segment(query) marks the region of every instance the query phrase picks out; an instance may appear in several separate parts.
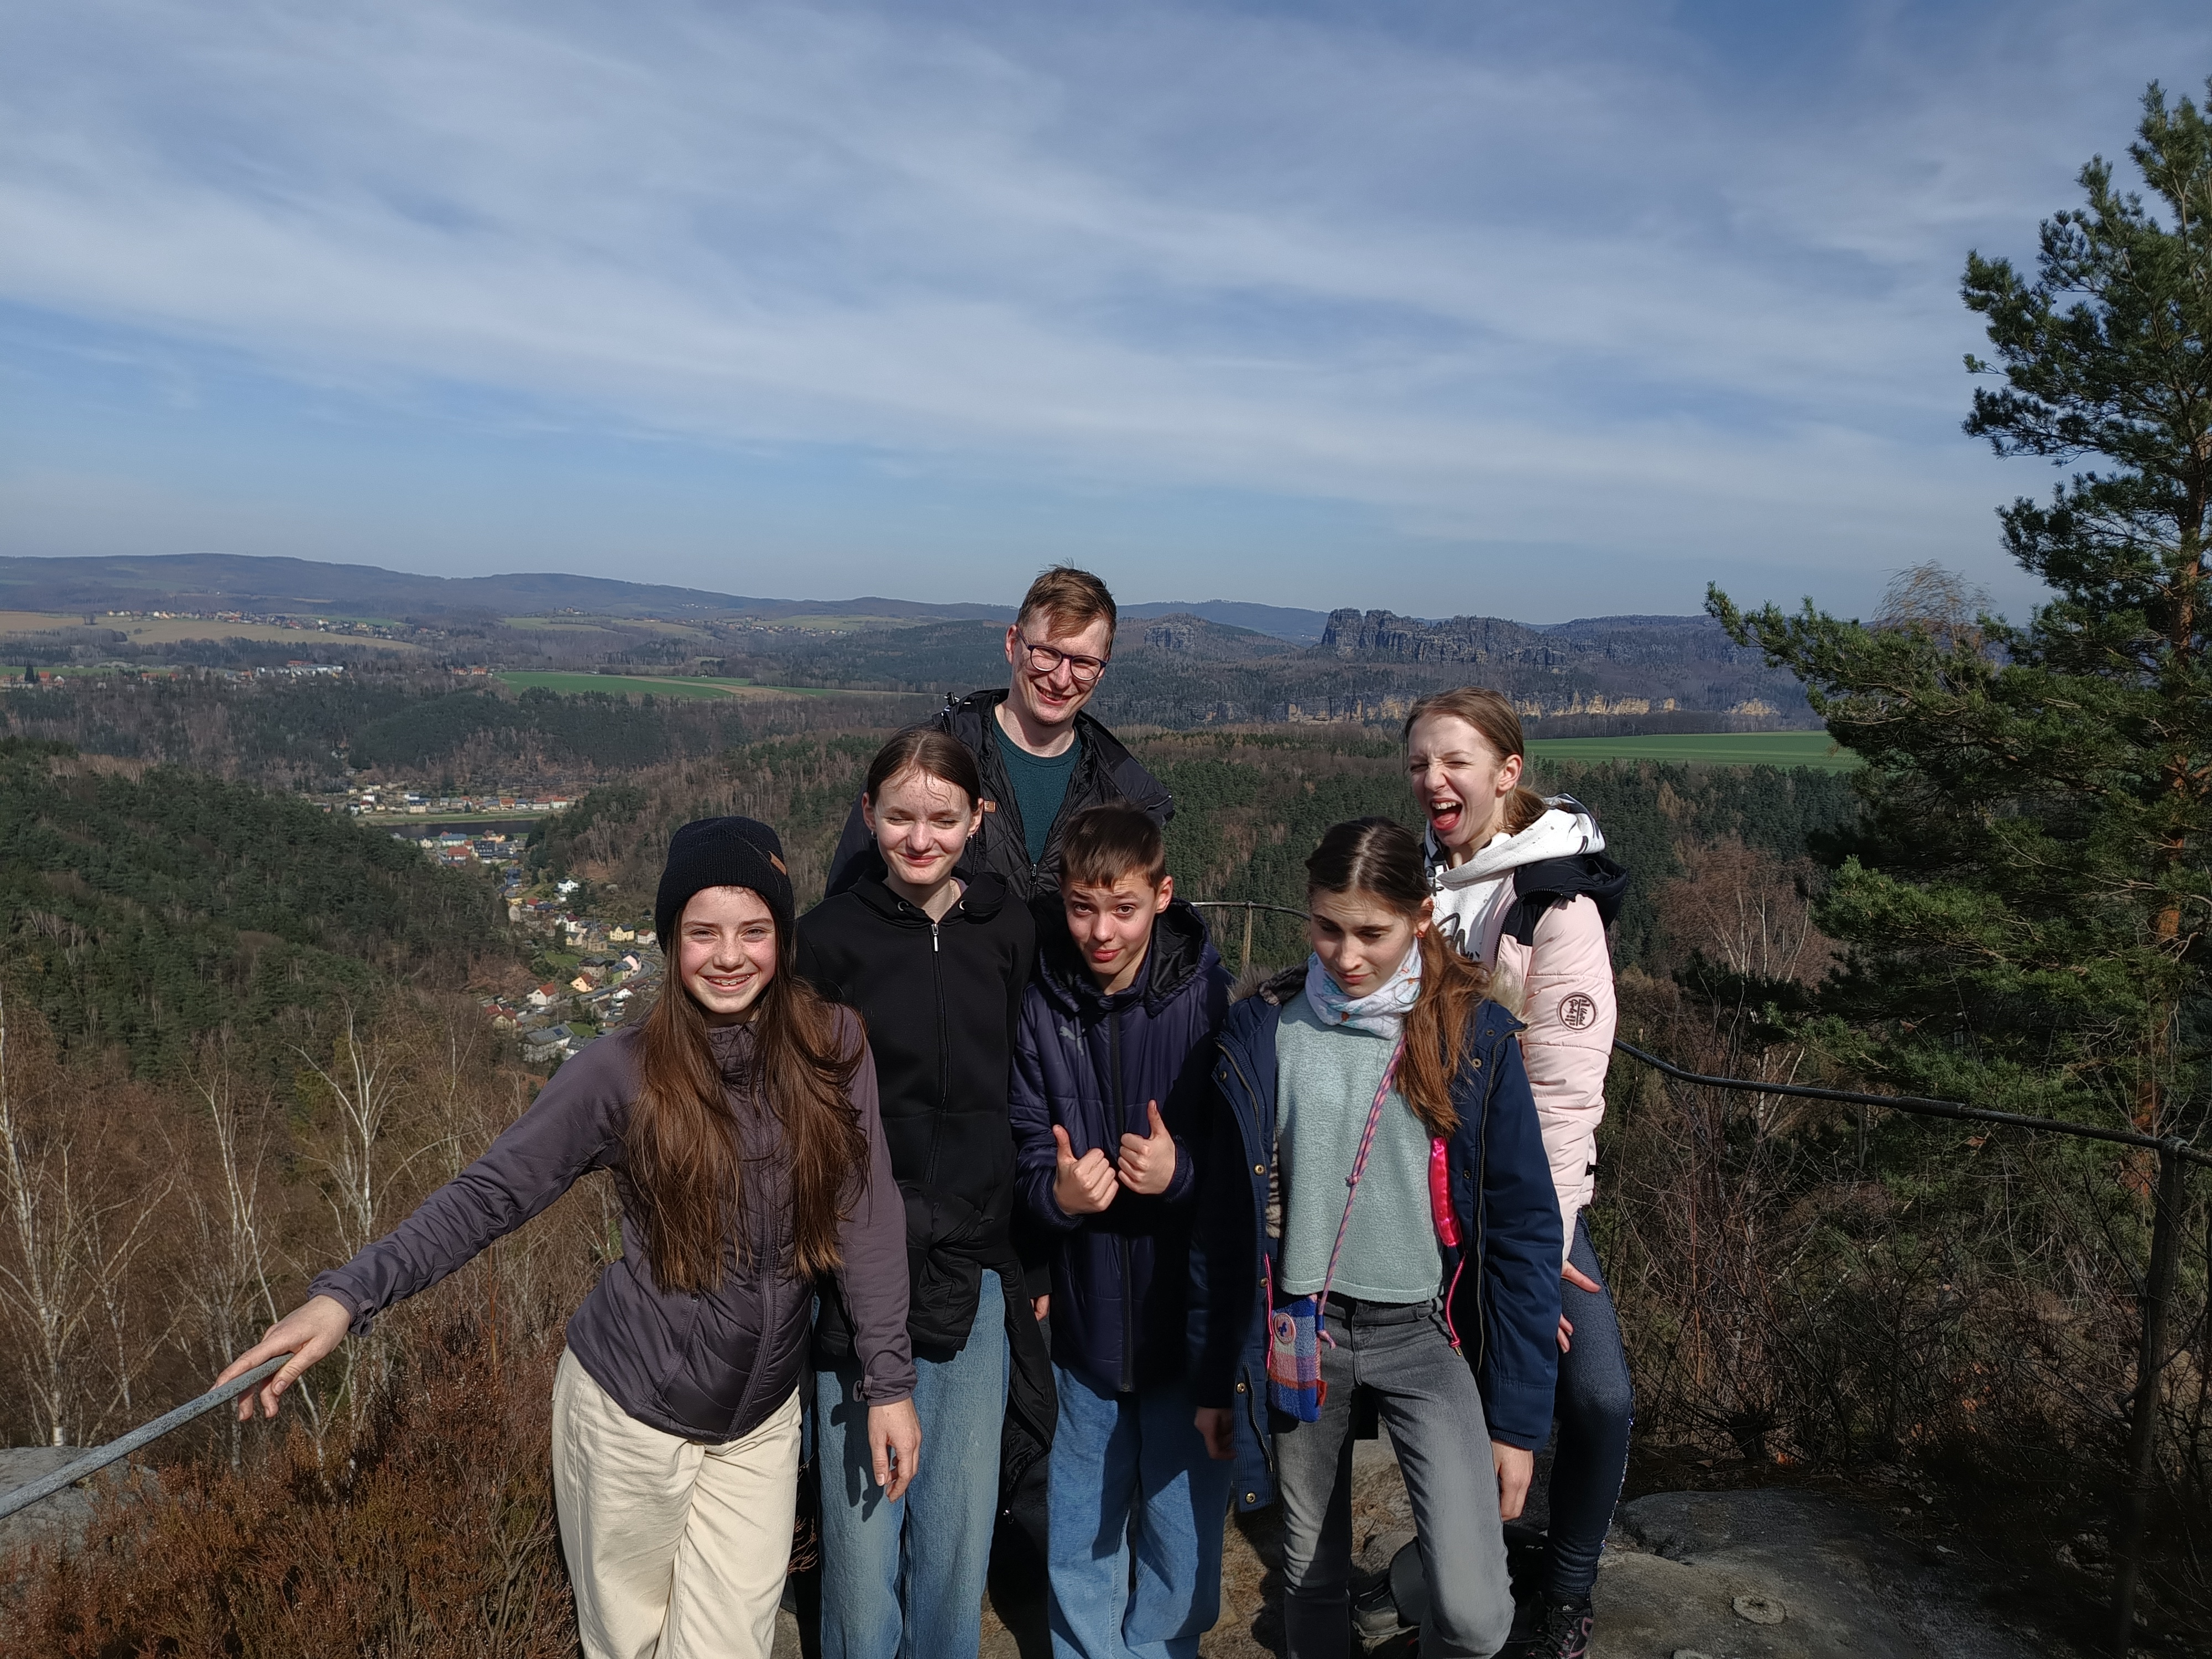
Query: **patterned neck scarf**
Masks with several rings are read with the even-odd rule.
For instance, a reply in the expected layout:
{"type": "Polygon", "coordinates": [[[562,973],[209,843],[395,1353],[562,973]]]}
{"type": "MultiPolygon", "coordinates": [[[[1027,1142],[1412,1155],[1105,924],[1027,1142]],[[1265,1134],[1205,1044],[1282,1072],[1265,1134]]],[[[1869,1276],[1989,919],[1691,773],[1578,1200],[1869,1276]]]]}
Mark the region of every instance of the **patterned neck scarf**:
{"type": "Polygon", "coordinates": [[[1404,1018],[1419,996],[1421,980],[1421,952],[1417,940],[1390,978],[1367,995],[1354,999],[1327,972],[1317,954],[1310,956],[1304,988],[1309,1001],[1325,1024],[1343,1026],[1394,1040],[1401,1036],[1404,1018]]]}

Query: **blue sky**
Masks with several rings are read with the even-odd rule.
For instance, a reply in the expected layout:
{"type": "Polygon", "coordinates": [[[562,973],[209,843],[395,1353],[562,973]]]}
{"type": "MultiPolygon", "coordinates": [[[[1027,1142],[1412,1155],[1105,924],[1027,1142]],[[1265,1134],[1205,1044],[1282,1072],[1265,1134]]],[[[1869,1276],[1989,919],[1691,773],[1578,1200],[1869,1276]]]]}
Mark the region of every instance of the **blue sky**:
{"type": "Polygon", "coordinates": [[[1090,563],[1127,600],[1220,598],[1558,620],[1605,612],[1694,611],[1710,579],[1741,598],[1867,609],[1893,570],[1932,557],[1970,574],[2015,612],[2035,597],[1999,550],[1992,507],[2051,483],[2048,468],[1996,459],[1959,433],[1978,334],[1956,292],[1966,249],[2024,256],[2092,152],[2123,155],[2147,81],[2197,96],[2212,67],[2212,11],[2187,5],[1328,4],[747,6],[730,3],[15,2],[0,18],[0,553],[282,553],[449,574],[563,568],[769,596],[1008,599],[1048,561],[1090,563]]]}

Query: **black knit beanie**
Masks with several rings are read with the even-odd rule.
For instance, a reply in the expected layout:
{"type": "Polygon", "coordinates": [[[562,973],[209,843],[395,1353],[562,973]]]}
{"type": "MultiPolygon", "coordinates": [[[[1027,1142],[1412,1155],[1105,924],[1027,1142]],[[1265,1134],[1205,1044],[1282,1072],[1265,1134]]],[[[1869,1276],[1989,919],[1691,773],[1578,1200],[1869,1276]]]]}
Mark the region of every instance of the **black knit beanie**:
{"type": "Polygon", "coordinates": [[[769,825],[744,817],[731,816],[695,821],[680,827],[672,836],[655,902],[656,935],[662,951],[673,961],[676,947],[674,931],[688,901],[700,890],[716,886],[738,886],[753,890],[769,906],[776,925],[780,953],[792,949],[794,899],[779,837],[769,825]]]}

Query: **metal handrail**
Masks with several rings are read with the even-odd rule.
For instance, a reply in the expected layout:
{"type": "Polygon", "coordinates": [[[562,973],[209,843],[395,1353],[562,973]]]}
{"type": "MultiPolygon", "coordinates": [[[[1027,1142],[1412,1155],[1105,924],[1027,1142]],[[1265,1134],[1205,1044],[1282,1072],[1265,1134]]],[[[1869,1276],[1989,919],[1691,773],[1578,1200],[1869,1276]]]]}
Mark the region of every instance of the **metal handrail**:
{"type": "MultiPolygon", "coordinates": [[[[2176,1134],[2164,1137],[1921,1097],[1882,1094],[1695,1073],[1618,1038],[1613,1048],[1674,1080],[1696,1086],[1813,1099],[2092,1139],[2154,1152],[2160,1160],[2151,1250],[2141,1299],[2142,1327],[2128,1454],[2129,1480],[2119,1521],[2113,1601],[2117,1650],[2124,1659],[2133,1642],[2133,1613],[2148,1515],[2158,1382],[2169,1358],[2163,1352],[2179,1254],[2179,1235],[2190,1164],[2212,1165],[2212,1153],[2191,1146],[2176,1134]]],[[[249,1390],[286,1363],[273,1358],[48,1474],[0,1497],[0,1521],[96,1473],[153,1441],[249,1390]]],[[[1267,911],[1308,920],[1308,913],[1288,906],[1249,901],[1190,901],[1194,908],[1244,910],[1242,972],[1249,970],[1254,912],[1267,911]]]]}
{"type": "Polygon", "coordinates": [[[2166,1334],[2179,1265],[2179,1235],[2189,1164],[2212,1164],[2212,1155],[2175,1135],[2166,1137],[1977,1107],[1928,1097],[1885,1095],[1692,1073],[1616,1038],[1613,1048],[1672,1079],[1697,1086],[1822,1100],[1899,1110],[1916,1115],[1987,1123],[2102,1141],[2156,1152],[2160,1166],[2154,1203],[2151,1249],[2141,1297],[2142,1328],[2126,1466],[2127,1483],[2118,1519],[2112,1612],[2115,1651],[2124,1659],[2134,1645],[2134,1611],[2148,1516],[2155,1436],[2158,1385],[2171,1356],[2165,1354],[2166,1334]]]}
{"type": "Polygon", "coordinates": [[[2133,1130],[2124,1130],[1983,1108],[1927,1097],[1887,1095],[1697,1073],[1678,1066],[1618,1038],[1612,1047],[1679,1081],[1705,1086],[1895,1109],[1916,1115],[1999,1124],[2027,1129],[2098,1139],[2173,1155],[2185,1162],[2212,1165],[2212,1154],[2174,1136],[2162,1138],[2133,1130]]]}
{"type": "Polygon", "coordinates": [[[287,1363],[289,1355],[270,1360],[182,1405],[117,1439],[95,1449],[59,1469],[0,1496],[0,1521],[94,1474],[161,1437],[250,1390],[287,1363]]]}

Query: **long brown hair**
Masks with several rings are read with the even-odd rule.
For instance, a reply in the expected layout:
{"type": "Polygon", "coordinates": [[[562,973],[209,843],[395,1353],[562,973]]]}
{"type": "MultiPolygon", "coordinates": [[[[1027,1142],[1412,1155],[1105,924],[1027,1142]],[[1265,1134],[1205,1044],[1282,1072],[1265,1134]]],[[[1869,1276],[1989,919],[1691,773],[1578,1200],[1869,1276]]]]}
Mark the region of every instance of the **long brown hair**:
{"type": "MultiPolygon", "coordinates": [[[[1419,994],[1404,1020],[1405,1048],[1396,1079],[1399,1091],[1432,1136],[1449,1137],[1458,1125],[1450,1091],[1464,1059],[1467,1036],[1477,1006],[1489,994],[1492,976],[1486,968],[1457,951],[1431,926],[1419,932],[1415,946],[1422,953],[1419,994]]],[[[1307,862],[1310,900],[1313,893],[1358,894],[1419,922],[1430,894],[1419,838],[1402,824],[1387,817],[1371,817],[1333,825],[1307,862]]]]}
{"type": "MultiPolygon", "coordinates": [[[[710,1291],[720,1283],[726,1251],[733,1241],[740,1262],[750,1259],[747,1198],[731,1093],[711,1045],[706,1014],[678,976],[679,939],[663,942],[669,963],[664,988],[642,1024],[637,1048],[641,1085],[624,1134],[629,1177],[640,1199],[647,1264],[663,1292],[710,1291]]],[[[796,1274],[810,1278],[839,1265],[838,1226],[859,1195],[868,1172],[866,1141],[848,1091],[864,1051],[859,1024],[841,1035],[840,1011],[796,974],[794,941],[778,927],[776,969],[752,1006],[752,1060],[736,1092],[775,1115],[781,1130],[778,1153],[787,1161],[796,1274]]]]}
{"type": "MultiPolygon", "coordinates": [[[[1414,725],[1430,716],[1455,717],[1473,726],[1499,760],[1519,757],[1526,766],[1524,735],[1519,716],[1504,696],[1484,687],[1453,688],[1425,695],[1414,702],[1401,729],[1401,745],[1408,744],[1414,725]]],[[[1504,804],[1504,827],[1508,834],[1516,836],[1536,822],[1549,807],[1542,796],[1524,783],[1516,783],[1504,804]]]]}

